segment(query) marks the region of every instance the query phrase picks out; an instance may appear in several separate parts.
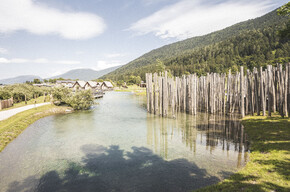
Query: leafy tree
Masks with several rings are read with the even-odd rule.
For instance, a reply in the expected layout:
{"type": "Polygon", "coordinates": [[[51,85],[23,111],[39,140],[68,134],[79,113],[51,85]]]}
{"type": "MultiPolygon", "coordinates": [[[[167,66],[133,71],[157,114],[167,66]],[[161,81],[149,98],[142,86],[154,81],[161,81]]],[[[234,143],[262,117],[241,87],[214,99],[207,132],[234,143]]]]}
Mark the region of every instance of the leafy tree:
{"type": "Polygon", "coordinates": [[[290,16],[290,2],[287,3],[281,7],[277,10],[278,15],[290,16]]]}
{"type": "Polygon", "coordinates": [[[34,79],[33,82],[35,84],[40,84],[41,83],[40,79],[34,79]]]}
{"type": "Polygon", "coordinates": [[[58,87],[53,89],[52,93],[55,105],[61,105],[65,104],[71,107],[76,110],[84,110],[89,108],[93,105],[94,101],[91,90],[79,90],[75,92],[74,93],[71,89],[63,87],[58,87]]]}
{"type": "MultiPolygon", "coordinates": [[[[287,16],[289,19],[290,15],[290,2],[288,2],[288,3],[284,5],[277,10],[277,14],[281,16],[287,16]]],[[[288,39],[289,41],[290,35],[290,20],[288,20],[288,21],[285,28],[279,31],[280,38],[281,37],[284,41],[284,39],[288,39]]]]}

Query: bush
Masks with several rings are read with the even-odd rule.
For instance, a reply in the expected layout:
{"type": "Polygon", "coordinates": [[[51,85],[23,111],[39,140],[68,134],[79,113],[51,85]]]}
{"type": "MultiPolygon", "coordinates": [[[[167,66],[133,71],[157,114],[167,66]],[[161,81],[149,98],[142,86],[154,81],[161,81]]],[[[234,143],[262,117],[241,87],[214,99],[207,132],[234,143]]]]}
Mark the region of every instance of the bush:
{"type": "Polygon", "coordinates": [[[88,109],[93,105],[94,101],[91,90],[79,90],[75,92],[68,88],[60,87],[58,88],[54,88],[52,92],[52,93],[54,99],[54,103],[58,105],[66,104],[76,110],[84,110],[88,109]]]}

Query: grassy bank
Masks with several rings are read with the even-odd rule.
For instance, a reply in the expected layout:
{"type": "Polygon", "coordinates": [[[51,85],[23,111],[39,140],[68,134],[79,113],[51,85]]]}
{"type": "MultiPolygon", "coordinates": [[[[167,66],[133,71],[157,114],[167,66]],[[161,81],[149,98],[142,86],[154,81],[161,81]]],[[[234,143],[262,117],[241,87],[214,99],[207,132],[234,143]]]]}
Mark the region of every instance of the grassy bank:
{"type": "MultiPolygon", "coordinates": [[[[1,110],[0,111],[10,110],[11,109],[21,107],[32,104],[35,104],[35,101],[38,105],[40,103],[44,103],[45,96],[41,96],[35,99],[30,99],[32,100],[27,101],[27,104],[25,104],[25,101],[19,103],[15,103],[12,107],[3,109],[1,110]]],[[[46,96],[46,102],[49,102],[50,100],[49,96],[46,96]]]]}
{"type": "Polygon", "coordinates": [[[59,107],[51,105],[45,105],[45,106],[34,108],[17,114],[5,120],[1,121],[0,122],[0,153],[5,147],[5,146],[18,136],[19,134],[31,124],[35,122],[37,120],[46,116],[47,116],[58,113],[64,113],[67,108],[68,107],[59,107]]]}
{"type": "Polygon", "coordinates": [[[255,192],[260,191],[290,191],[290,118],[283,119],[277,115],[272,117],[263,117],[259,116],[249,117],[245,117],[242,122],[250,139],[250,160],[244,168],[229,178],[215,185],[204,188],[196,191],[201,192],[224,191],[232,192],[235,191],[251,191],[255,192]]]}
{"type": "Polygon", "coordinates": [[[136,85],[131,85],[129,86],[127,87],[129,88],[125,88],[119,87],[121,88],[116,88],[115,91],[120,92],[131,92],[137,95],[144,95],[145,97],[146,93],[146,88],[143,88],[136,85]]]}

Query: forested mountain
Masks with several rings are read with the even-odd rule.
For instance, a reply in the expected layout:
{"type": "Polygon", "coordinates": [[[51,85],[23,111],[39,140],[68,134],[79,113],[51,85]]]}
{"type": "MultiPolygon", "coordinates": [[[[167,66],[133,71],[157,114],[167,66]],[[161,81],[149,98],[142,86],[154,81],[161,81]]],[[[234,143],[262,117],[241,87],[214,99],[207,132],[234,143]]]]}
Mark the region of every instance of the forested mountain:
{"type": "Polygon", "coordinates": [[[246,68],[252,68],[256,66],[264,66],[268,64],[281,63],[290,61],[290,53],[289,38],[280,38],[278,31],[284,28],[288,22],[288,18],[284,16],[278,16],[275,10],[261,17],[236,24],[230,27],[203,36],[191,38],[158,48],[132,61],[126,65],[100,78],[116,80],[122,80],[127,81],[134,76],[140,76],[144,81],[146,72],[150,72],[161,71],[165,69],[170,71],[173,75],[179,75],[191,73],[204,74],[208,72],[225,72],[230,68],[234,71],[242,65],[246,68]]]}

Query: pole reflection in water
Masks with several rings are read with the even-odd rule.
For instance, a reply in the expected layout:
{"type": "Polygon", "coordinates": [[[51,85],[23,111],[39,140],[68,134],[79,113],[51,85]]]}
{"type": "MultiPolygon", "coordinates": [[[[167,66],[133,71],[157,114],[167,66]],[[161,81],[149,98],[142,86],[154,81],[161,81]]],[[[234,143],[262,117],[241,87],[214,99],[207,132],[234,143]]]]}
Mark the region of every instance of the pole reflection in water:
{"type": "Polygon", "coordinates": [[[150,114],[147,115],[147,144],[152,147],[153,151],[169,161],[173,159],[185,157],[202,168],[206,168],[216,175],[221,170],[231,167],[233,169],[228,169],[228,172],[232,172],[245,165],[248,158],[247,154],[249,150],[248,145],[247,136],[244,132],[243,126],[236,116],[214,115],[203,113],[199,113],[195,116],[190,115],[183,113],[178,113],[176,119],[164,118],[150,114]],[[233,166],[229,166],[229,164],[233,164],[233,166]],[[211,165],[211,169],[207,168],[211,165]]]}

